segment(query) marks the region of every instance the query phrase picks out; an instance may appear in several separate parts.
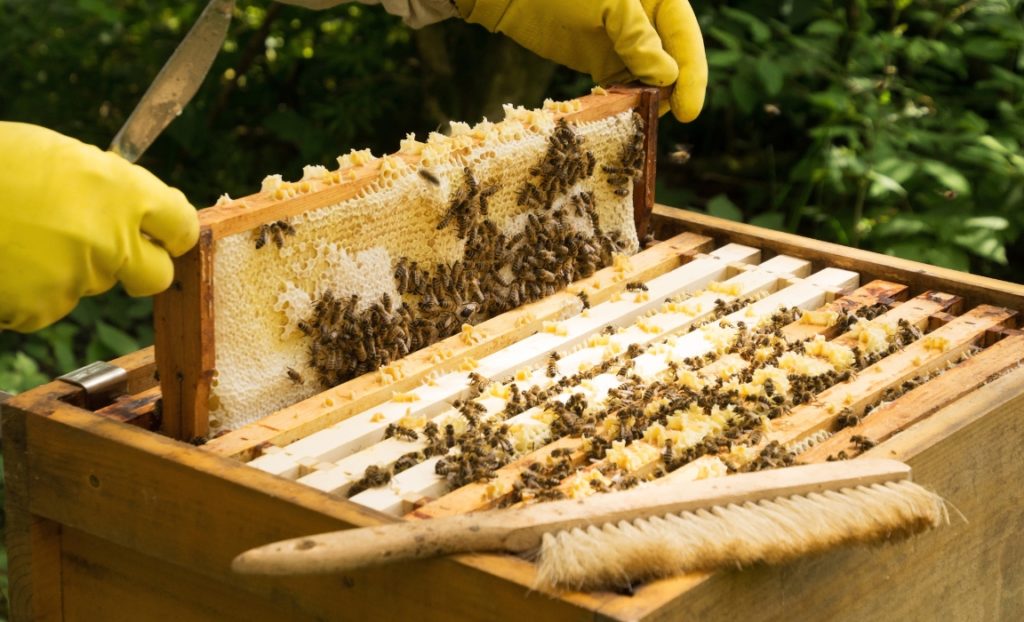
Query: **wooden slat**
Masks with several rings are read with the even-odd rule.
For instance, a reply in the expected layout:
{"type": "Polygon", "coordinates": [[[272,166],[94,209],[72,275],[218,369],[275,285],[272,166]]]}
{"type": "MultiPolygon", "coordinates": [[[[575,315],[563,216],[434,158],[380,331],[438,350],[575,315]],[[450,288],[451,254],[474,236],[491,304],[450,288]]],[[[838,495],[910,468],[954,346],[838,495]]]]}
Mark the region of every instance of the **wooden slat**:
{"type": "MultiPolygon", "coordinates": [[[[825,306],[823,310],[832,310],[838,307],[850,310],[873,304],[882,300],[890,300],[904,290],[904,286],[879,281],[875,281],[870,286],[859,289],[848,296],[837,300],[825,306]]],[[[798,322],[783,327],[783,333],[787,340],[799,340],[810,339],[818,335],[825,335],[832,329],[827,326],[802,324],[798,322]]],[[[645,476],[663,464],[661,460],[662,449],[639,439],[629,446],[640,451],[647,447],[651,448],[653,456],[659,456],[652,462],[640,465],[628,473],[645,476]]],[[[587,465],[583,470],[587,472],[597,471],[612,463],[605,458],[587,465]]],[[[572,484],[573,476],[568,476],[559,487],[566,493],[572,484]]],[[[697,476],[697,470],[692,471],[693,475],[680,474],[681,469],[673,473],[679,473],[682,481],[697,476]]],[[[582,453],[575,462],[582,463],[582,453]]]]}
{"type": "Polygon", "coordinates": [[[186,568],[172,565],[74,529],[67,528],[62,535],[62,579],[65,586],[64,622],[134,622],[159,620],[189,622],[253,622],[261,620],[277,620],[300,621],[316,619],[283,602],[269,603],[213,578],[201,575],[186,568]]]}
{"type": "Polygon", "coordinates": [[[660,96],[658,88],[650,87],[642,87],[634,89],[639,95],[639,102],[635,110],[643,121],[645,129],[645,137],[644,148],[645,155],[643,173],[634,180],[633,195],[634,219],[638,239],[643,240],[648,232],[650,215],[653,209],[654,203],[655,180],[657,152],[657,129],[660,96]]]}
{"type": "MultiPolygon", "coordinates": [[[[918,327],[924,327],[932,315],[956,305],[960,301],[958,297],[944,294],[928,292],[892,309],[876,320],[878,321],[893,324],[903,319],[918,327]]],[[[832,411],[837,414],[845,405],[824,399],[826,396],[823,392],[813,403],[799,407],[795,410],[817,408],[825,412],[832,411]]],[[[639,465],[633,472],[641,475],[649,473],[661,464],[660,449],[655,453],[658,457],[651,462],[639,465]]],[[[857,340],[854,330],[834,339],[834,343],[849,346],[855,345],[857,340]]],[[[791,325],[785,328],[788,337],[795,336],[804,330],[791,325]]],[[[762,447],[771,441],[765,440],[756,447],[762,447]]],[[[874,302],[865,301],[866,305],[874,302]]],[[[843,402],[847,401],[844,393],[843,402]]]]}
{"type": "Polygon", "coordinates": [[[622,275],[612,267],[600,270],[590,277],[576,282],[568,289],[483,322],[476,327],[484,337],[476,344],[466,344],[458,334],[394,362],[404,370],[402,379],[382,386],[378,373],[367,374],[300,402],[207,443],[202,449],[219,455],[248,460],[254,458],[262,444],[285,445],[390,399],[395,391],[406,391],[420,385],[429,373],[443,373],[456,369],[467,357],[480,358],[539,330],[544,321],[559,319],[578,312],[582,308],[579,298],[568,290],[587,292],[593,304],[602,303],[621,291],[630,280],[647,280],[672,269],[689,260],[695,253],[710,249],[707,238],[684,233],[629,258],[631,269],[622,275]],[[442,352],[447,360],[439,365],[433,359],[442,352]]]}
{"type": "Polygon", "coordinates": [[[798,441],[818,431],[830,428],[843,408],[848,408],[855,414],[860,415],[868,405],[876,401],[885,390],[909,379],[937,368],[956,358],[976,341],[984,336],[987,330],[1005,323],[1013,317],[1013,312],[1003,308],[981,305],[929,334],[929,338],[949,340],[945,350],[929,349],[924,338],[919,340],[862,371],[856,377],[831,387],[818,395],[815,402],[802,405],[772,423],[772,430],[766,433],[763,444],[774,441],[784,444],[798,441]]]}
{"type": "Polygon", "coordinates": [[[162,433],[183,440],[206,436],[208,432],[208,403],[215,362],[213,319],[213,248],[212,237],[208,231],[203,231],[195,247],[175,261],[175,277],[170,288],[154,298],[155,349],[163,400],[162,433]]]}
{"type": "Polygon", "coordinates": [[[160,415],[155,406],[162,396],[160,387],[156,386],[137,393],[120,396],[111,404],[95,411],[97,415],[150,430],[159,430],[161,422],[160,415]]]}
{"type": "Polygon", "coordinates": [[[120,390],[129,395],[147,390],[159,384],[156,375],[155,349],[152,345],[137,351],[109,361],[112,364],[126,370],[127,376],[124,386],[120,390]]]}
{"type": "MultiPolygon", "coordinates": [[[[492,482],[478,482],[465,485],[419,507],[408,514],[405,518],[432,518],[472,512],[492,508],[501,498],[489,493],[488,488],[493,487],[499,490],[508,489],[518,479],[521,472],[534,462],[544,463],[553,450],[566,448],[573,452],[569,459],[577,466],[583,464],[582,438],[560,438],[550,444],[526,455],[498,470],[492,482]]],[[[871,305],[879,301],[896,298],[905,292],[905,287],[899,284],[875,281],[827,304],[820,309],[829,311],[843,309],[851,313],[862,307],[871,305]]],[[[786,338],[807,339],[816,334],[825,334],[831,327],[801,324],[797,322],[783,328],[786,338]]]]}
{"type": "MultiPolygon", "coordinates": [[[[648,289],[643,298],[628,295],[601,303],[562,322],[565,336],[541,331],[481,359],[473,372],[491,380],[505,382],[519,370],[544,364],[552,351],[567,352],[607,325],[621,326],[630,324],[638,317],[661,306],[667,298],[703,287],[713,280],[723,280],[737,262],[755,262],[760,255],[755,249],[739,245],[728,245],[648,281],[648,289]]],[[[334,462],[383,439],[385,427],[403,417],[433,417],[450,408],[450,403],[469,394],[470,372],[459,370],[437,377],[431,382],[404,393],[402,399],[394,398],[290,444],[273,453],[251,461],[250,465],[278,475],[295,478],[299,472],[298,462],[304,459],[334,462]]],[[[414,449],[405,443],[397,443],[396,456],[414,449]]],[[[522,391],[530,388],[516,381],[522,391]]]]}
{"type": "MultiPolygon", "coordinates": [[[[30,505],[33,478],[27,460],[31,440],[26,429],[26,417],[36,417],[23,411],[23,405],[31,404],[34,396],[23,394],[12,399],[0,408],[3,415],[4,501],[5,518],[4,535],[6,545],[9,612],[13,620],[61,620],[62,606],[60,524],[33,514],[30,505]]],[[[55,385],[67,385],[55,381],[55,385]]]]}
{"type": "MultiPolygon", "coordinates": [[[[821,307],[818,311],[829,313],[847,313],[852,314],[859,309],[879,303],[889,304],[906,299],[908,292],[907,286],[882,280],[876,280],[821,307]]],[[[820,335],[831,339],[839,329],[839,325],[829,326],[823,326],[803,323],[799,320],[783,328],[786,339],[790,341],[800,341],[820,335]]]]}
{"type": "Polygon", "coordinates": [[[881,254],[717,218],[699,213],[656,204],[652,217],[656,232],[663,236],[688,231],[713,236],[720,245],[728,241],[755,246],[766,250],[811,260],[818,266],[830,266],[858,271],[866,279],[883,279],[907,284],[914,293],[929,289],[948,292],[964,297],[968,305],[993,304],[1024,312],[1024,285],[1016,284],[881,254]]]}
{"type": "MultiPolygon", "coordinates": [[[[410,497],[440,496],[449,492],[446,481],[433,472],[434,458],[405,471],[393,479],[390,487],[370,489],[351,498],[354,501],[388,513],[403,513],[409,510],[404,507],[410,497]]],[[[856,275],[850,272],[826,269],[807,279],[799,281],[727,317],[755,322],[759,315],[771,313],[780,304],[814,307],[821,305],[825,300],[824,287],[844,286],[856,281],[856,275]],[[755,311],[753,318],[747,315],[748,311],[755,311]]],[[[711,346],[700,332],[691,332],[678,339],[673,349],[678,357],[701,355],[711,346]]],[[[665,365],[663,358],[643,354],[636,358],[635,372],[639,374],[657,373],[661,369],[653,369],[654,364],[665,365]],[[647,371],[645,363],[650,358],[651,372],[647,371]]],[[[509,424],[532,421],[532,414],[538,409],[530,409],[508,420],[509,424]]],[[[746,271],[743,276],[752,275],[759,270],[746,271]]],[[[491,496],[500,497],[500,491],[491,496]]]]}
{"type": "Polygon", "coordinates": [[[913,389],[889,403],[874,410],[857,425],[838,431],[828,439],[810,448],[799,455],[798,462],[822,461],[844,450],[851,458],[860,452],[851,445],[851,436],[858,435],[864,437],[875,443],[880,443],[903,430],[928,417],[941,408],[977,390],[1014,367],[1020,366],[1024,360],[1024,336],[1011,336],[986,349],[935,378],[913,389]]]}

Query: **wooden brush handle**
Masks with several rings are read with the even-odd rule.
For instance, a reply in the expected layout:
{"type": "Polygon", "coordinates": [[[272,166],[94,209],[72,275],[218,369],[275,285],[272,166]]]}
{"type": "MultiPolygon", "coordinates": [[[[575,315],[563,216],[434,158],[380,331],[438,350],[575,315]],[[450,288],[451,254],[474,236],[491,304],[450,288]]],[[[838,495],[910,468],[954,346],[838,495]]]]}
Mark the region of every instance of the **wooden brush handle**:
{"type": "Polygon", "coordinates": [[[791,467],[690,482],[680,486],[658,485],[570,500],[538,504],[516,509],[484,512],[418,521],[404,521],[373,527],[346,530],[282,541],[247,551],[234,559],[232,567],[238,573],[280,575],[331,573],[404,560],[484,550],[526,551],[538,547],[544,534],[568,529],[727,505],[909,479],[910,467],[898,461],[862,459],[791,467]]]}
{"type": "Polygon", "coordinates": [[[502,548],[502,536],[507,529],[490,527],[471,514],[432,520],[393,523],[372,527],[345,530],[282,541],[250,550],[236,557],[231,567],[237,572],[249,574],[286,575],[297,574],[316,574],[340,572],[399,561],[432,557],[479,550],[494,550],[502,548]]]}

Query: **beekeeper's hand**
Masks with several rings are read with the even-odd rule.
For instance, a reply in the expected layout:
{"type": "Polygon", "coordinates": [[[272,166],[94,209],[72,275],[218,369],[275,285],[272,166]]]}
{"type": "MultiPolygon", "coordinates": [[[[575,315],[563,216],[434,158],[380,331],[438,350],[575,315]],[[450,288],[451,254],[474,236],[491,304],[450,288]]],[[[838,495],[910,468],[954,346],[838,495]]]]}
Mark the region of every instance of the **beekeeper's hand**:
{"type": "Polygon", "coordinates": [[[184,253],[198,241],[198,215],[180,191],[167,186],[150,173],[118,156],[44,128],[27,124],[0,122],[0,328],[28,332],[47,326],[70,312],[81,297],[107,291],[119,280],[131,296],[153,295],[169,287],[173,276],[172,257],[184,253]]]}
{"type": "Polygon", "coordinates": [[[455,0],[461,16],[469,22],[481,24],[489,30],[503,33],[535,53],[569,67],[590,74],[597,83],[624,82],[634,79],[655,86],[675,86],[669,102],[675,117],[684,122],[693,120],[702,109],[707,81],[707,66],[700,29],[692,9],[686,0],[455,0]]]}

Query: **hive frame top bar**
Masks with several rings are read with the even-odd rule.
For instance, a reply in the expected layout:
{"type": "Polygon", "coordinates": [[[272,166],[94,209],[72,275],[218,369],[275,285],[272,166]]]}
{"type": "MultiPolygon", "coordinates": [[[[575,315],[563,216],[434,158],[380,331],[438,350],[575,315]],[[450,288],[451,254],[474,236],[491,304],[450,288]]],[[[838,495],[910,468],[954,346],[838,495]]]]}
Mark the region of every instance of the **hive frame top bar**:
{"type": "MultiPolygon", "coordinates": [[[[154,311],[156,361],[161,390],[161,433],[182,440],[204,439],[209,433],[209,401],[216,371],[214,312],[214,258],[217,240],[299,214],[336,204],[356,196],[376,181],[381,171],[381,158],[343,170],[344,175],[331,184],[310,184],[309,190],[294,196],[277,198],[273,192],[263,192],[239,199],[226,201],[199,212],[201,230],[198,244],[189,252],[175,260],[175,278],[170,289],[155,298],[154,311]]],[[[651,87],[615,87],[599,94],[591,94],[578,99],[570,112],[551,111],[553,118],[576,122],[596,121],[633,109],[640,115],[645,124],[644,167],[633,186],[634,220],[638,237],[643,240],[653,203],[659,89],[651,87]]],[[[396,154],[409,165],[417,165],[418,155],[396,154]]]]}
{"type": "MultiPolygon", "coordinates": [[[[380,169],[381,159],[374,160],[346,170],[346,178],[336,183],[291,198],[277,199],[269,192],[262,192],[215,205],[199,212],[201,228],[208,231],[214,240],[252,229],[261,225],[323,207],[336,204],[353,197],[376,180],[380,169]]],[[[646,230],[646,222],[653,205],[653,181],[659,89],[650,87],[612,87],[602,94],[590,94],[572,101],[580,102],[580,110],[573,112],[552,112],[554,118],[574,122],[586,122],[605,118],[634,108],[644,119],[647,138],[647,164],[642,186],[647,188],[635,202],[634,208],[638,212],[637,231],[641,237],[646,230]]],[[[400,152],[392,155],[416,166],[421,156],[400,152]]]]}

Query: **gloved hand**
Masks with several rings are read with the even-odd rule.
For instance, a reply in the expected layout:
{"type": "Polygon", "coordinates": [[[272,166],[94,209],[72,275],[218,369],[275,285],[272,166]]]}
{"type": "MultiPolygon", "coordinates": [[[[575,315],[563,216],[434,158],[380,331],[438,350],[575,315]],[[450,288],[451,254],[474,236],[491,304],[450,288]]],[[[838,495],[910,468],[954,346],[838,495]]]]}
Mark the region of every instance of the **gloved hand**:
{"type": "Polygon", "coordinates": [[[136,296],[152,295],[169,287],[173,276],[171,257],[185,253],[198,240],[198,219],[195,211],[181,192],[165,185],[149,172],[115,155],[38,126],[0,122],[0,328],[28,332],[47,326],[72,311],[80,297],[104,292],[120,280],[129,294],[136,296]]]}
{"type": "Polygon", "coordinates": [[[692,121],[702,109],[707,82],[707,66],[701,34],[693,10],[686,0],[455,0],[460,14],[467,21],[480,24],[489,30],[503,33],[537,54],[579,71],[589,73],[597,83],[624,82],[634,79],[655,86],[675,85],[670,100],[671,109],[680,122],[692,121]]]}

